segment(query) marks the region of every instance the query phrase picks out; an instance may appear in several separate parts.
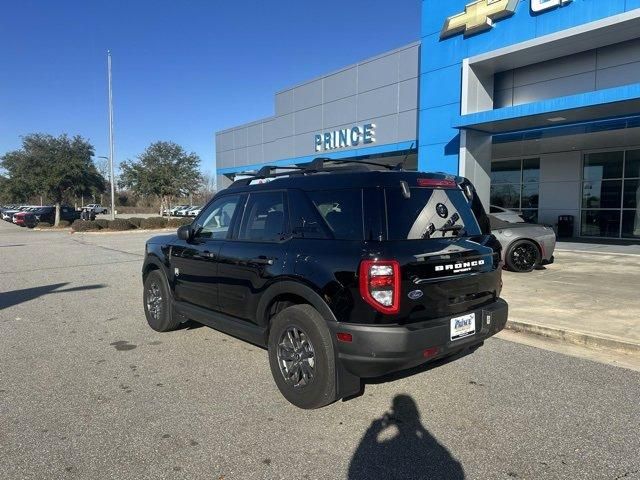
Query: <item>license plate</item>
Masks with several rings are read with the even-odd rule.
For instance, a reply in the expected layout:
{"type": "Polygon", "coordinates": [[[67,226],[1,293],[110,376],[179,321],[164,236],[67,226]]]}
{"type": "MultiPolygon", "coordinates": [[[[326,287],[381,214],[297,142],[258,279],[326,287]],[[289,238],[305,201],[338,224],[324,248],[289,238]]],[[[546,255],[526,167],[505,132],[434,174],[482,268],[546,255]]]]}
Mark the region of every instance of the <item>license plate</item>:
{"type": "Polygon", "coordinates": [[[449,321],[451,322],[450,337],[452,341],[461,339],[469,336],[475,334],[476,329],[475,324],[475,313],[471,313],[463,316],[453,318],[449,321]]]}

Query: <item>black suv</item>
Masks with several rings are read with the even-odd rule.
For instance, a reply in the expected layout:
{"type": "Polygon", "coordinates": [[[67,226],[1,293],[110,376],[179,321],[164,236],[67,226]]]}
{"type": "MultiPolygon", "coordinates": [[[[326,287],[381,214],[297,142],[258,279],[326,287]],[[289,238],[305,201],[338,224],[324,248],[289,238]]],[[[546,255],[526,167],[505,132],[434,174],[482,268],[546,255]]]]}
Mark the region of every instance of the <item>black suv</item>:
{"type": "Polygon", "coordinates": [[[377,377],[480,346],[484,340],[504,328],[507,318],[507,303],[499,298],[502,287],[500,245],[491,233],[488,218],[469,180],[460,177],[403,171],[398,167],[385,171],[375,164],[315,161],[307,166],[275,174],[272,167],[265,167],[254,177],[238,181],[216,195],[202,210],[191,225],[181,227],[175,235],[158,236],[148,240],[143,270],[145,314],[153,330],[169,331],[190,319],[267,348],[272,373],[279,390],[291,403],[302,408],[316,408],[361,392],[361,378],[377,377]]]}

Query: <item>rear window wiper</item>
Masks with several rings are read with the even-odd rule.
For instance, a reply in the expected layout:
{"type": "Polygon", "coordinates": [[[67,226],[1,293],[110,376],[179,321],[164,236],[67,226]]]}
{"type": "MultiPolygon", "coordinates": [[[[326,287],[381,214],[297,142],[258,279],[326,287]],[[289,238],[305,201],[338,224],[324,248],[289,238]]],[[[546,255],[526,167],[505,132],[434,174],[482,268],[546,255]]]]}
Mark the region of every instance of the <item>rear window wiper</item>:
{"type": "Polygon", "coordinates": [[[456,225],[444,226],[436,230],[443,233],[443,234],[447,232],[456,232],[456,233],[459,237],[461,233],[463,236],[466,231],[463,225],[455,224],[456,225]]]}

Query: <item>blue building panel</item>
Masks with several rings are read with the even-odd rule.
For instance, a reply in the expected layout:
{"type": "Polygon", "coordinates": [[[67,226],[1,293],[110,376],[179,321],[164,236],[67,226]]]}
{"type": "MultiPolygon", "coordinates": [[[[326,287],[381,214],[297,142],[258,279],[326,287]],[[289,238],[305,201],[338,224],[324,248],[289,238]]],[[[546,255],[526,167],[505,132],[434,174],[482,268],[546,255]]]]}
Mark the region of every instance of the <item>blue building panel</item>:
{"type": "Polygon", "coordinates": [[[419,130],[419,170],[442,170],[458,174],[458,161],[453,161],[452,147],[459,141],[459,128],[494,119],[529,115],[541,111],[550,111],[554,108],[583,108],[606,101],[614,101],[618,98],[626,99],[639,97],[635,85],[533,103],[529,105],[495,110],[462,117],[460,109],[462,100],[461,73],[465,59],[534,39],[640,8],[640,0],[574,0],[562,6],[537,13],[532,10],[531,0],[519,0],[512,15],[493,22],[493,28],[467,36],[460,33],[441,40],[441,32],[447,18],[463,12],[471,0],[423,0],[422,11],[422,29],[419,130]]]}

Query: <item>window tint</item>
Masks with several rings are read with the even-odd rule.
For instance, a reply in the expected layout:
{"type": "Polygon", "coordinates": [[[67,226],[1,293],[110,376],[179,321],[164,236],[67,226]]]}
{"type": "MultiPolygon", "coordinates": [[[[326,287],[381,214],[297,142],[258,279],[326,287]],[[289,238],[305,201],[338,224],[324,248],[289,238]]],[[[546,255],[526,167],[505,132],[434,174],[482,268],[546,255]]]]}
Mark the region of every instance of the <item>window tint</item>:
{"type": "Polygon", "coordinates": [[[481,233],[479,225],[463,192],[459,190],[452,190],[421,188],[411,188],[410,198],[405,198],[400,188],[387,188],[385,192],[387,203],[387,212],[388,236],[389,240],[411,240],[435,238],[449,238],[457,236],[466,236],[477,235],[481,233]]]}
{"type": "Polygon", "coordinates": [[[294,190],[289,190],[288,195],[291,226],[292,234],[298,238],[317,239],[331,239],[332,235],[328,227],[313,204],[302,191],[294,190]]]}
{"type": "Polygon", "coordinates": [[[363,232],[362,195],[362,189],[343,189],[339,190],[309,191],[307,195],[315,207],[330,229],[335,239],[342,240],[363,240],[363,232]]]}
{"type": "Polygon", "coordinates": [[[282,192],[266,192],[262,193],[250,194],[244,214],[239,236],[240,240],[261,241],[277,241],[281,240],[286,231],[284,209],[284,196],[282,192]]]}
{"type": "Polygon", "coordinates": [[[206,208],[198,223],[201,227],[196,233],[196,238],[201,238],[222,239],[226,239],[235,211],[241,197],[237,195],[223,197],[216,200],[206,208]]]}

